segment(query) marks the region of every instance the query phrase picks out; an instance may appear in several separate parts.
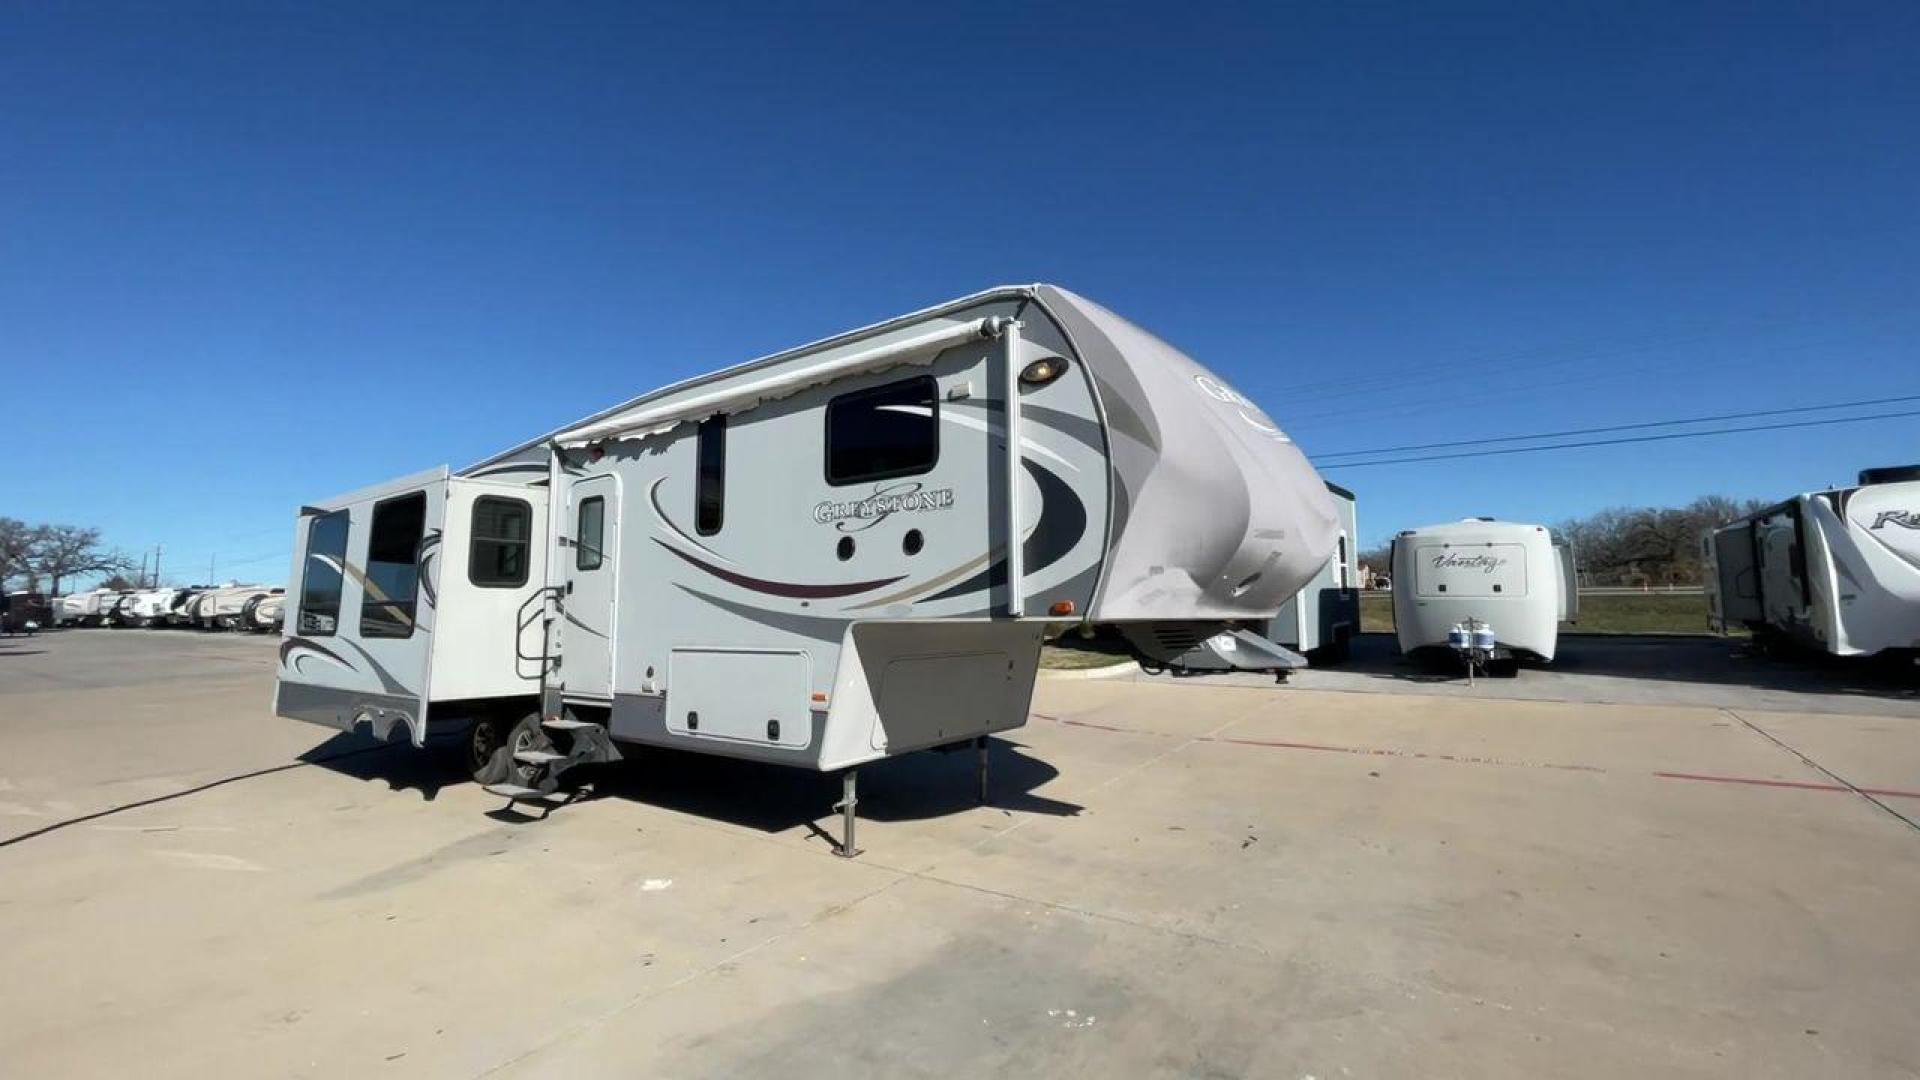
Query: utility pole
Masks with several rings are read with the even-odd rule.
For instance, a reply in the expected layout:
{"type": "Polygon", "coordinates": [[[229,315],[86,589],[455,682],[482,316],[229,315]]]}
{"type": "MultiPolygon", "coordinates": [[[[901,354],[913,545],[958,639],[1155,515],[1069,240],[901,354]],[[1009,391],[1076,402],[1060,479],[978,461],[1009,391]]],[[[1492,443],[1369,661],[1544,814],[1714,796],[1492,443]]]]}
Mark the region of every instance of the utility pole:
{"type": "Polygon", "coordinates": [[[217,553],[209,556],[209,572],[207,582],[209,586],[215,585],[215,569],[217,557],[217,553]]]}
{"type": "Polygon", "coordinates": [[[153,586],[158,589],[161,585],[160,567],[161,561],[161,557],[164,551],[164,544],[156,545],[156,549],[154,559],[153,582],[153,586]]]}
{"type": "Polygon", "coordinates": [[[136,588],[146,588],[147,566],[147,554],[143,552],[142,559],[142,563],[138,577],[136,580],[136,588]]]}

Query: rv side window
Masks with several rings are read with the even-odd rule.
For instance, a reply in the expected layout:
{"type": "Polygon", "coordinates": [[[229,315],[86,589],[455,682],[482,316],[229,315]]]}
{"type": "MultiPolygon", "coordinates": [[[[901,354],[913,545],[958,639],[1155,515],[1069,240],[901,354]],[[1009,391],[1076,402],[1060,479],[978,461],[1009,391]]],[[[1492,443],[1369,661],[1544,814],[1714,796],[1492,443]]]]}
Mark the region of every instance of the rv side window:
{"type": "MultiPolygon", "coordinates": [[[[306,557],[303,564],[299,611],[296,625],[300,634],[318,637],[336,634],[340,611],[343,574],[350,523],[349,511],[340,510],[314,517],[309,525],[306,557]]],[[[183,591],[174,602],[175,610],[182,606],[182,600],[192,595],[183,591]]]]}
{"type": "Polygon", "coordinates": [[[469,558],[469,581],[476,586],[491,588],[525,586],[529,576],[528,559],[530,547],[531,508],[529,503],[519,499],[495,496],[484,496],[475,500],[472,512],[469,558]]]}
{"type": "Polygon", "coordinates": [[[725,416],[713,416],[698,425],[695,529],[702,537],[720,532],[724,516],[725,447],[726,421],[725,416]]]}
{"type": "Polygon", "coordinates": [[[575,565],[578,570],[594,570],[599,568],[603,561],[603,544],[605,499],[601,496],[595,496],[584,500],[579,504],[575,544],[575,565]]]}
{"type": "Polygon", "coordinates": [[[828,484],[840,485],[914,475],[930,471],[938,460],[938,446],[935,380],[930,376],[922,376],[837,396],[829,403],[826,414],[826,468],[828,484]]]}
{"type": "Polygon", "coordinates": [[[427,498],[422,491],[376,503],[372,516],[360,624],[361,638],[409,638],[414,632],[419,575],[417,561],[425,524],[427,498]]]}

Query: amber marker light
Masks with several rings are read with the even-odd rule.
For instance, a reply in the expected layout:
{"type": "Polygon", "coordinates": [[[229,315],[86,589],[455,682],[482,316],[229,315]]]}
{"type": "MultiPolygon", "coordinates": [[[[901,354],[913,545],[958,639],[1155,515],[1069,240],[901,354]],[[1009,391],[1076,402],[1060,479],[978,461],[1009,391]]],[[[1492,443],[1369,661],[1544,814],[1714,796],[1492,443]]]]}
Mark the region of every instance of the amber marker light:
{"type": "Polygon", "coordinates": [[[1047,356],[1033,361],[1025,366],[1020,373],[1019,380],[1022,384],[1032,387],[1045,386],[1060,377],[1066,369],[1065,359],[1055,356],[1047,356]]]}

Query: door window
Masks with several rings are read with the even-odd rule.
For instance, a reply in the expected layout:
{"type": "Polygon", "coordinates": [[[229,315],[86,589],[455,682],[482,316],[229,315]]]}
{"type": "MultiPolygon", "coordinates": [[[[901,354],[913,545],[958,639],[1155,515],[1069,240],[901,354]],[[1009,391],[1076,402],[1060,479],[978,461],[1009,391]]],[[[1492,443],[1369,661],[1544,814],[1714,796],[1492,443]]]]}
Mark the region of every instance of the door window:
{"type": "MultiPolygon", "coordinates": [[[[300,634],[311,636],[333,636],[336,632],[340,612],[343,574],[350,523],[349,511],[339,510],[314,517],[309,525],[307,551],[303,566],[297,629],[300,634]]],[[[184,591],[176,595],[173,606],[177,611],[192,594],[184,591]]]]}
{"type": "Polygon", "coordinates": [[[603,496],[593,496],[579,503],[575,545],[575,565],[577,570],[588,571],[598,569],[603,563],[605,500],[603,496]]]}
{"type": "Polygon", "coordinates": [[[364,638],[409,638],[414,633],[419,575],[417,562],[426,519],[426,493],[417,492],[376,503],[372,514],[359,635],[364,638]]]}

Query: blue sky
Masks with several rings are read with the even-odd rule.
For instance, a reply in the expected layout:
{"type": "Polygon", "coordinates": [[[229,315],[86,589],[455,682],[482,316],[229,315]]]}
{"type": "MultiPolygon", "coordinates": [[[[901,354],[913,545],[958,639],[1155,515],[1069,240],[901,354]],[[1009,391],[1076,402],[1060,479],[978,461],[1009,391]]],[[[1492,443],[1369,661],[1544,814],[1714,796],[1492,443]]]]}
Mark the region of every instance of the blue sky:
{"type": "MultiPolygon", "coordinates": [[[[0,18],[0,362],[9,436],[0,469],[0,515],[96,525],[128,551],[165,544],[170,572],[281,580],[298,503],[442,462],[457,465],[654,386],[1000,282],[1055,280],[1150,327],[1235,382],[1314,453],[1920,393],[1920,5],[1628,5],[1176,7],[762,5],[462,5],[13,5],[0,18]]],[[[1471,513],[1550,521],[1609,505],[1681,503],[1702,492],[1772,496],[1848,480],[1859,467],[1920,460],[1916,419],[1472,461],[1327,471],[1360,494],[1363,539],[1471,513]]]]}

